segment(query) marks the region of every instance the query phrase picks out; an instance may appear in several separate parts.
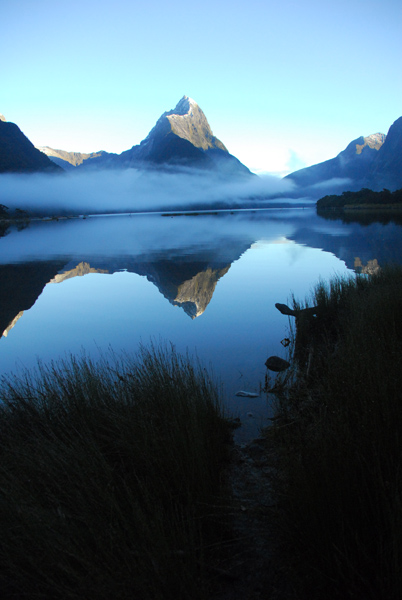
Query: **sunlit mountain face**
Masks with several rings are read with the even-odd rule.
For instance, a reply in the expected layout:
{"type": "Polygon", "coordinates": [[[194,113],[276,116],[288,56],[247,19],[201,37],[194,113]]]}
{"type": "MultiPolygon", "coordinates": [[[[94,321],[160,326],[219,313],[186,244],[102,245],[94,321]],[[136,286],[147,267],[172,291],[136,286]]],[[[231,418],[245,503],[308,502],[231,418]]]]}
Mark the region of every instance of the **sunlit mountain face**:
{"type": "Polygon", "coordinates": [[[197,103],[191,98],[183,96],[174,109],[164,112],[160,117],[145,139],[139,144],[119,154],[113,154],[105,152],[94,152],[90,154],[84,154],[77,152],[68,152],[47,147],[40,148],[43,152],[58,164],[69,170],[73,167],[80,169],[117,169],[138,168],[143,169],[168,167],[173,168],[185,167],[217,172],[224,176],[253,176],[249,169],[236,158],[229,153],[224,143],[214,136],[212,130],[204,113],[197,103]]]}

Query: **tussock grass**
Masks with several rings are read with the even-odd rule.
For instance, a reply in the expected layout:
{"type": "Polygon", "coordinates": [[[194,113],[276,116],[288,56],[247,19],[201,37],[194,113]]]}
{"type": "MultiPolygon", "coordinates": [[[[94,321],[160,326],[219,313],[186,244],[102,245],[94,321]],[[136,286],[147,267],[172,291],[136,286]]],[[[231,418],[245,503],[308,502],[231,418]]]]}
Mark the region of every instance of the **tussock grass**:
{"type": "MultiPolygon", "coordinates": [[[[273,486],[278,507],[275,513],[279,541],[278,564],[297,591],[296,598],[320,599],[399,600],[402,595],[402,268],[389,268],[372,277],[359,276],[348,279],[335,278],[328,285],[322,282],[317,286],[309,304],[319,307],[311,331],[311,322],[305,330],[296,332],[306,341],[311,336],[311,367],[307,375],[305,362],[300,366],[292,386],[277,400],[278,419],[268,433],[277,451],[277,476],[273,486]]],[[[295,302],[295,309],[302,309],[301,305],[295,302]]]]}
{"type": "Polygon", "coordinates": [[[3,378],[0,389],[0,598],[83,599],[153,599],[208,598],[211,580],[228,532],[227,510],[228,498],[222,475],[230,434],[215,386],[206,371],[176,353],[174,348],[141,347],[138,356],[113,355],[94,363],[85,355],[47,365],[39,364],[37,370],[3,378]]]}

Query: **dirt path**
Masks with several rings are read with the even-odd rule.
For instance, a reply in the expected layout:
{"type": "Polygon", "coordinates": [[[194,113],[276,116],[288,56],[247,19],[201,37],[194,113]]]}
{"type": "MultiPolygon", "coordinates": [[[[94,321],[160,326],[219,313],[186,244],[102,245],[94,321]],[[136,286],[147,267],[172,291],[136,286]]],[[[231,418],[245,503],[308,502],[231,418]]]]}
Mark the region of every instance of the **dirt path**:
{"type": "Polygon", "coordinates": [[[229,476],[234,498],[233,524],[235,538],[229,550],[227,562],[221,565],[223,571],[221,588],[212,600],[260,600],[265,599],[278,600],[282,597],[273,586],[273,576],[271,560],[274,542],[270,534],[269,517],[273,510],[269,478],[270,470],[267,458],[267,452],[264,439],[257,439],[246,445],[236,445],[233,450],[232,460],[229,476]]]}

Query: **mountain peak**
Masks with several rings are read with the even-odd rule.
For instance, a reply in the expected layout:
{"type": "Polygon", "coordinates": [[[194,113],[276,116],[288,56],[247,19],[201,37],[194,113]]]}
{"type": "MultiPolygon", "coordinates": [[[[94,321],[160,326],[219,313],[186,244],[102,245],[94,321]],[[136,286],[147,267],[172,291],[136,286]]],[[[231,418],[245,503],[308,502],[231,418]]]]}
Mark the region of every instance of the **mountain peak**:
{"type": "Polygon", "coordinates": [[[118,155],[114,155],[107,153],[95,153],[88,155],[77,153],[71,153],[44,147],[40,149],[52,158],[57,165],[59,159],[64,161],[63,167],[69,168],[77,166],[91,169],[112,168],[135,168],[144,169],[167,168],[171,169],[196,168],[207,170],[213,170],[225,177],[242,176],[252,176],[251,172],[235,157],[230,154],[222,142],[214,136],[205,115],[195,100],[188,96],[184,95],[172,110],[163,113],[146,137],[139,144],[134,146],[118,155]],[[66,161],[72,166],[65,165],[66,161]]]}
{"type": "Polygon", "coordinates": [[[384,187],[394,190],[401,187],[402,179],[402,116],[392,124],[382,145],[369,175],[369,181],[368,185],[374,189],[381,189],[384,187]]]}
{"type": "Polygon", "coordinates": [[[341,185],[350,191],[354,191],[363,187],[369,187],[375,190],[380,190],[385,187],[391,190],[395,190],[401,187],[402,159],[402,116],[393,123],[386,135],[379,132],[366,136],[361,136],[349,143],[347,147],[334,158],[291,173],[287,177],[294,181],[297,185],[304,187],[316,186],[320,184],[321,193],[339,193],[341,185]]]}
{"type": "Polygon", "coordinates": [[[148,146],[157,138],[162,138],[170,133],[174,134],[180,138],[189,142],[195,147],[205,151],[209,149],[218,149],[227,152],[226,148],[222,142],[214,136],[205,115],[197,103],[191,98],[187,96],[183,96],[177,104],[175,108],[162,114],[154,127],[145,139],[140,144],[148,146]]]}
{"type": "Polygon", "coordinates": [[[372,149],[379,150],[384,142],[387,135],[377,132],[379,133],[371,134],[369,136],[363,137],[363,143],[360,144],[356,143],[356,154],[360,154],[365,146],[367,146],[372,149]]]}
{"type": "Polygon", "coordinates": [[[197,103],[191,98],[185,95],[184,95],[173,110],[168,112],[167,115],[174,114],[182,116],[186,115],[194,108],[199,108],[197,103]]]}

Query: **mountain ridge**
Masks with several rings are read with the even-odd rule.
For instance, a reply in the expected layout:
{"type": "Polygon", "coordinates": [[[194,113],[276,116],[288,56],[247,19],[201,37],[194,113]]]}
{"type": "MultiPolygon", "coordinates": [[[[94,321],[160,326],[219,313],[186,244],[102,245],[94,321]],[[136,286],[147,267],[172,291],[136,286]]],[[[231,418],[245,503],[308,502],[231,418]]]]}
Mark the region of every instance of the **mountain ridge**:
{"type": "Polygon", "coordinates": [[[372,187],[376,184],[376,188],[386,187],[394,191],[402,186],[402,116],[391,125],[385,140],[375,161],[372,166],[371,170],[369,174],[367,184],[372,187]]]}
{"type": "Polygon", "coordinates": [[[339,192],[339,186],[343,186],[341,190],[356,191],[364,187],[379,191],[384,187],[394,190],[402,187],[402,116],[391,125],[387,134],[377,133],[365,137],[361,136],[349,143],[347,147],[335,157],[326,161],[292,172],[285,177],[303,188],[312,188],[319,185],[323,186],[327,184],[325,191],[334,191],[339,192]]]}
{"type": "Polygon", "coordinates": [[[53,157],[68,161],[72,165],[75,159],[73,155],[79,155],[79,161],[74,168],[85,169],[103,169],[140,168],[144,169],[165,168],[195,168],[209,170],[214,170],[225,175],[253,176],[250,170],[234,156],[229,153],[225,145],[214,135],[206,117],[199,105],[191,97],[183,96],[176,105],[174,109],[164,112],[145,138],[139,144],[135,145],[119,154],[115,154],[104,152],[96,152],[86,156],[80,153],[67,153],[61,150],[56,150],[46,147],[45,152],[53,157]]]}
{"type": "Polygon", "coordinates": [[[361,136],[351,141],[336,157],[296,171],[286,176],[285,179],[289,179],[293,181],[298,185],[302,187],[307,187],[333,179],[354,179],[363,180],[367,171],[367,165],[371,164],[386,138],[385,134],[377,133],[365,137],[361,136]]]}
{"type": "Polygon", "coordinates": [[[9,122],[8,123],[3,116],[0,120],[0,173],[13,173],[36,172],[61,173],[64,171],[60,167],[53,162],[44,154],[34,147],[32,143],[24,134],[16,124],[9,122]]]}
{"type": "Polygon", "coordinates": [[[90,153],[70,152],[59,149],[53,149],[47,146],[41,146],[36,148],[47,156],[54,162],[60,166],[66,168],[66,163],[72,167],[76,167],[83,163],[86,160],[90,158],[94,158],[98,157],[102,155],[104,151],[101,151],[90,153]]]}
{"type": "Polygon", "coordinates": [[[205,115],[196,102],[191,98],[187,96],[183,96],[174,109],[166,112],[160,117],[154,127],[140,145],[146,145],[155,137],[171,132],[188,141],[198,148],[205,150],[216,148],[229,152],[220,140],[214,136],[205,115]],[[168,124],[170,125],[170,130],[168,124]]]}

